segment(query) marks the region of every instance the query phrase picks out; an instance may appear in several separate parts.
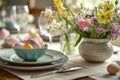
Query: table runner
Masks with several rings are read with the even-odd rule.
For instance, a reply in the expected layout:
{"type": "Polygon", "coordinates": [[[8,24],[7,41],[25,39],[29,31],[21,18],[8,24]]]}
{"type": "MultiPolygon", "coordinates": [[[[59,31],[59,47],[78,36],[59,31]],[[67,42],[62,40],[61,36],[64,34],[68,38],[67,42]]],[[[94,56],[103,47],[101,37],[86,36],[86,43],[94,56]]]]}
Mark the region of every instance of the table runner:
{"type": "Polygon", "coordinates": [[[50,71],[52,70],[38,71],[24,71],[14,70],[4,68],[6,69],[6,70],[16,75],[25,80],[64,80],[62,79],[66,80],[70,80],[75,79],[81,77],[92,75],[101,73],[105,73],[108,74],[106,70],[106,66],[111,62],[108,62],[112,59],[109,59],[109,61],[102,63],[89,63],[83,60],[80,56],[76,55],[72,56],[70,56],[69,59],[70,59],[68,63],[62,66],[65,68],[75,67],[78,66],[82,66],[83,68],[79,70],[71,72],[65,73],[54,74],[41,77],[31,79],[30,76],[32,75],[45,73],[50,71]]]}

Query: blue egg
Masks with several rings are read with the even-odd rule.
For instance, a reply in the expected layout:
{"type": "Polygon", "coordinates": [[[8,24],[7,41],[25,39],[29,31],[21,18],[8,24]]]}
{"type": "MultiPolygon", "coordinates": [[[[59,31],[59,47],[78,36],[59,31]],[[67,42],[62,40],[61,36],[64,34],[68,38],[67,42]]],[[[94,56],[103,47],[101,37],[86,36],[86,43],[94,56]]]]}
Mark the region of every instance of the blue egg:
{"type": "Polygon", "coordinates": [[[17,48],[23,48],[23,44],[21,43],[17,43],[12,47],[17,48]]]}
{"type": "Polygon", "coordinates": [[[32,48],[41,48],[40,44],[38,43],[36,43],[38,42],[32,39],[28,42],[34,47],[32,48]]]}
{"type": "Polygon", "coordinates": [[[38,43],[34,40],[32,39],[28,42],[32,45],[36,44],[38,43]]]}

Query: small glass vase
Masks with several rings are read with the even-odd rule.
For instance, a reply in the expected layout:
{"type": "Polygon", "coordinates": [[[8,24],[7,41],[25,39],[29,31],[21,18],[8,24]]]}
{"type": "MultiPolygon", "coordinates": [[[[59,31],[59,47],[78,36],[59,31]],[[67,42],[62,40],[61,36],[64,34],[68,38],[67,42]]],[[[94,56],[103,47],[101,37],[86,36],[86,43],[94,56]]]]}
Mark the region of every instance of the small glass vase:
{"type": "Polygon", "coordinates": [[[103,62],[109,58],[110,58],[113,52],[113,48],[112,45],[109,40],[105,39],[94,39],[86,38],[82,38],[82,39],[79,46],[79,52],[82,58],[84,58],[86,61],[91,62],[103,62]]]}
{"type": "Polygon", "coordinates": [[[76,49],[75,45],[74,47],[74,43],[75,39],[74,41],[75,37],[75,34],[74,33],[72,34],[62,34],[60,37],[60,50],[66,55],[70,55],[75,53],[76,49]]]}

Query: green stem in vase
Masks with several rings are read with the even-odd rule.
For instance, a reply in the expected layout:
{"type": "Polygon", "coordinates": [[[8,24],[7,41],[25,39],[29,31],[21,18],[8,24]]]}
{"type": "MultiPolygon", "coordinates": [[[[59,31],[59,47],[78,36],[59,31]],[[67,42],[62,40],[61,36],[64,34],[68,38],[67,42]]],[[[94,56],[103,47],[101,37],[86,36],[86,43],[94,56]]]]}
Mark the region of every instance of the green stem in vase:
{"type": "Polygon", "coordinates": [[[66,34],[65,32],[65,38],[66,42],[65,46],[65,50],[68,55],[72,54],[72,51],[70,42],[70,38],[69,34],[66,34]]]}

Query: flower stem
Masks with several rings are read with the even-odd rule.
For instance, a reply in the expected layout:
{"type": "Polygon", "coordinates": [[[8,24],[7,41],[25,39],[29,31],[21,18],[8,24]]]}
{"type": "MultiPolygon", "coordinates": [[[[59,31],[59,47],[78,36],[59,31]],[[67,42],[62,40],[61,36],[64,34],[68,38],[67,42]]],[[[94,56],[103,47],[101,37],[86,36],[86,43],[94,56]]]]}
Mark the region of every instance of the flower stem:
{"type": "Polygon", "coordinates": [[[66,44],[65,48],[66,52],[68,55],[72,54],[72,51],[70,42],[70,38],[69,34],[66,34],[65,32],[65,38],[66,42],[65,46],[66,44]]]}

